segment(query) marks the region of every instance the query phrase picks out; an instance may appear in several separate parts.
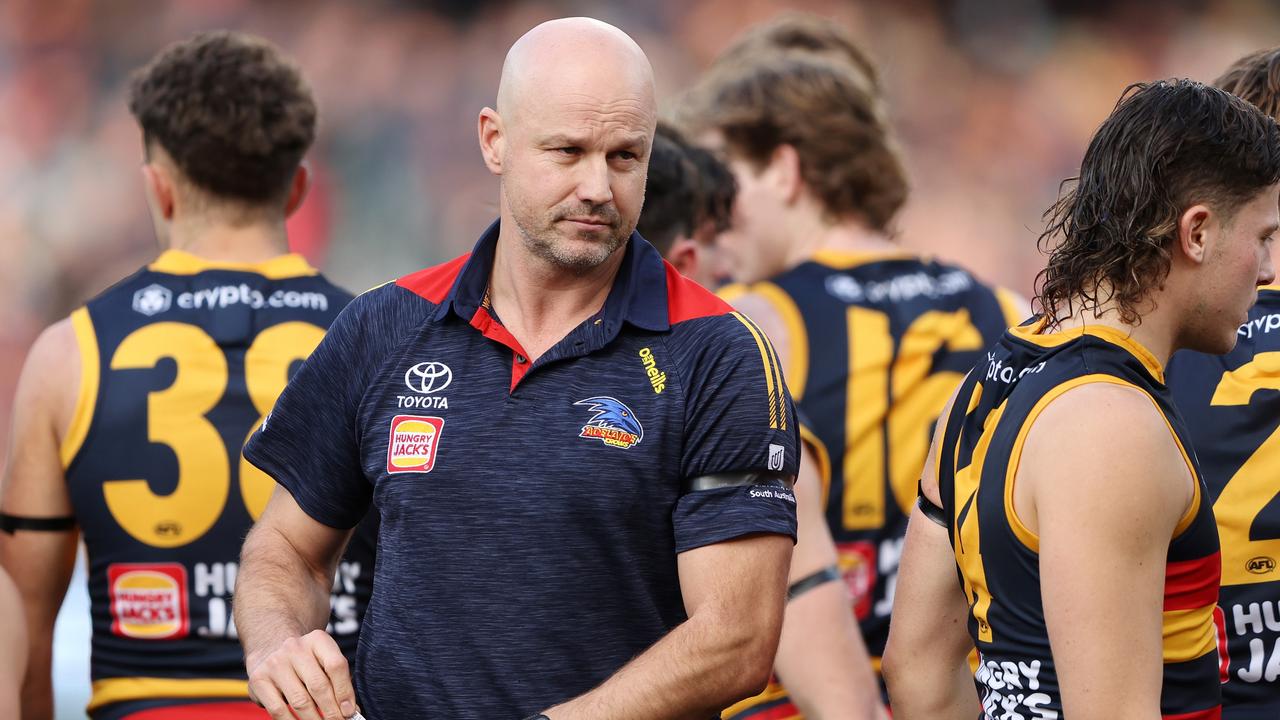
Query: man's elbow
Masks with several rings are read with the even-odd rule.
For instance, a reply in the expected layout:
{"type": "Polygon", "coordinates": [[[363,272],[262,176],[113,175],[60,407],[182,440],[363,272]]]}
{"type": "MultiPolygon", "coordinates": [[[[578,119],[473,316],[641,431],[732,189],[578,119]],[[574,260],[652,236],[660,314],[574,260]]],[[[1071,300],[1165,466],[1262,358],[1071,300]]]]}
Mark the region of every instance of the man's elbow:
{"type": "Polygon", "coordinates": [[[881,676],[892,695],[895,685],[901,685],[903,678],[911,677],[906,666],[907,659],[911,653],[903,648],[900,637],[896,639],[891,632],[881,659],[881,676]]]}
{"type": "Polygon", "coordinates": [[[779,623],[759,628],[755,631],[741,636],[731,660],[725,664],[725,680],[726,706],[743,699],[757,695],[765,689],[771,679],[781,628],[779,623]]]}

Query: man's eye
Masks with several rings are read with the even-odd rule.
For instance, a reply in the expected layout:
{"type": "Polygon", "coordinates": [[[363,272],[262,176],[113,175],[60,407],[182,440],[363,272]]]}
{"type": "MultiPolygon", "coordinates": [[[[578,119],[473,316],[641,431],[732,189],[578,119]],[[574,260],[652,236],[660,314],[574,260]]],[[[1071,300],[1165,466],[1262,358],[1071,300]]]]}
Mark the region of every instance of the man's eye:
{"type": "Polygon", "coordinates": [[[637,155],[635,153],[628,151],[621,151],[614,154],[616,158],[629,161],[637,159],[637,155]]]}
{"type": "Polygon", "coordinates": [[[578,155],[581,151],[580,148],[569,146],[555,149],[557,153],[574,156],[578,155]]]}

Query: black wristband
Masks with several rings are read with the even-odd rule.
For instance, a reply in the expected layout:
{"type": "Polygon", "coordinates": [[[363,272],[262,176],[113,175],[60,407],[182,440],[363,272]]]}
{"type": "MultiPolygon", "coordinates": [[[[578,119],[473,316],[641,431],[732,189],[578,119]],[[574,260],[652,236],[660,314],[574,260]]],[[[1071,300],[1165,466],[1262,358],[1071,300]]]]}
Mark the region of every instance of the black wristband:
{"type": "Polygon", "coordinates": [[[842,576],[837,566],[833,565],[823,568],[791,584],[788,588],[788,601],[792,600],[804,593],[826,583],[841,580],[842,576]]]}

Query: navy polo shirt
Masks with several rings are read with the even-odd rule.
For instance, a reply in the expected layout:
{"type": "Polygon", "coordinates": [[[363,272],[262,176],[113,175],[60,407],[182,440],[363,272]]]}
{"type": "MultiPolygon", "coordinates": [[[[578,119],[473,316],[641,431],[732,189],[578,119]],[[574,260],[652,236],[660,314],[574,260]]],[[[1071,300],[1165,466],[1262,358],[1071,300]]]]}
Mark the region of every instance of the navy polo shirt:
{"type": "Polygon", "coordinates": [[[678,274],[640,235],[633,235],[605,306],[532,364],[489,307],[486,294],[499,230],[495,223],[470,254],[369,291],[349,304],[282,394],[268,420],[245,448],[245,457],[277,480],[312,518],[335,529],[353,527],[372,505],[381,516],[374,590],[360,638],[355,677],[364,714],[371,718],[519,719],[588,691],[687,618],[679,586],[677,554],[757,532],[795,536],[794,497],[784,488],[691,482],[712,474],[748,471],[797,473],[798,426],[776,355],[759,329],[709,292],[678,274]]]}

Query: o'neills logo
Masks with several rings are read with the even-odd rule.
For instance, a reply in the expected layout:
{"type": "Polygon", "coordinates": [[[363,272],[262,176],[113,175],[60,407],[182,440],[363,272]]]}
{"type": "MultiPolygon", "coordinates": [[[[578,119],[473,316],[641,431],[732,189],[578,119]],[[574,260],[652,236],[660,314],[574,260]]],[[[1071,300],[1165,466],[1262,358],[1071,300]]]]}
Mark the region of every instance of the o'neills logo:
{"type": "Polygon", "coordinates": [[[666,373],[658,369],[656,365],[656,360],[650,348],[646,347],[639,350],[639,355],[651,385],[655,394],[659,394],[664,391],[667,378],[666,373]]]}
{"type": "Polygon", "coordinates": [[[387,473],[400,473],[411,472],[426,473],[431,471],[434,465],[440,436],[444,422],[444,418],[404,415],[394,416],[391,423],[387,463],[387,473]]]}
{"type": "Polygon", "coordinates": [[[108,566],[108,579],[113,633],[120,636],[141,639],[159,640],[179,638],[188,635],[189,621],[186,571],[183,565],[172,563],[155,564],[113,564],[108,566]]]}

